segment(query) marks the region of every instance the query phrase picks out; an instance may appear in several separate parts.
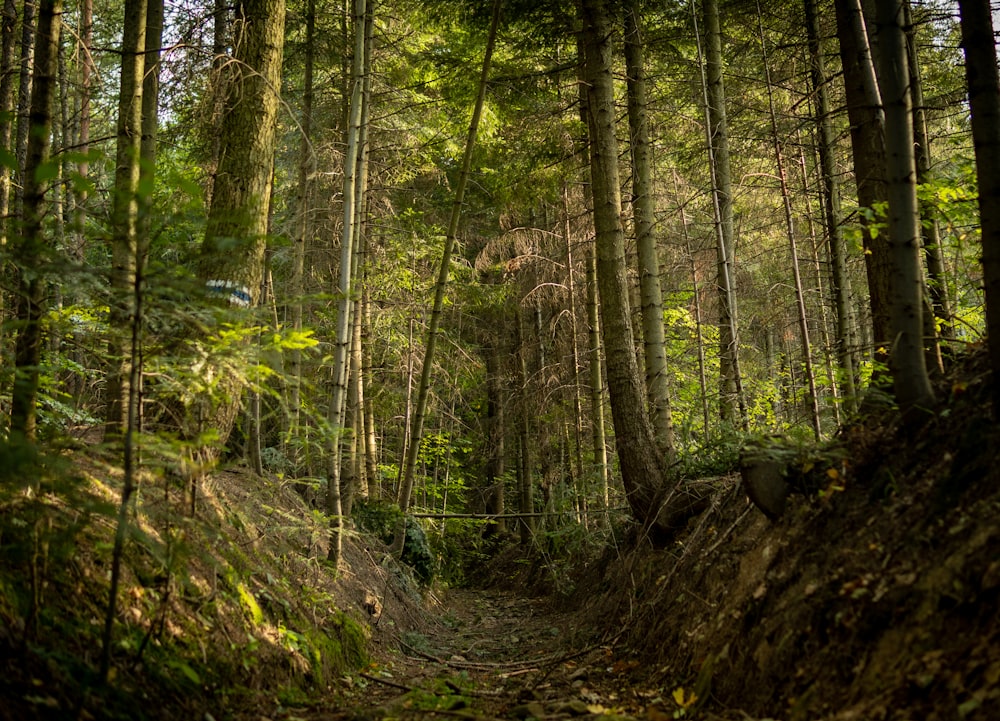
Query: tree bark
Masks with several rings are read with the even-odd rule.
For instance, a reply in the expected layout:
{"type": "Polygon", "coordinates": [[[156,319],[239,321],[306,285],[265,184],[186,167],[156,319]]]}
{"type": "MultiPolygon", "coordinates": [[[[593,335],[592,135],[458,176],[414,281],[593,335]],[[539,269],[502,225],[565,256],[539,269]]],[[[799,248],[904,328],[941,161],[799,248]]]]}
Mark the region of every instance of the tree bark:
{"type": "Polygon", "coordinates": [[[625,10],[625,50],[628,111],[632,165],[632,203],[637,250],[646,392],[648,398],[654,432],[658,446],[665,459],[672,460],[675,453],[669,393],[658,251],[655,232],[655,220],[651,168],[651,148],[646,110],[644,54],[640,12],[638,0],[630,0],[625,10]]]}
{"type": "Polygon", "coordinates": [[[803,358],[810,404],[810,416],[815,438],[819,440],[822,434],[819,400],[813,363],[811,342],[802,280],[800,270],[794,217],[783,148],[779,133],[768,55],[766,48],[760,4],[757,0],[758,24],[770,119],[770,126],[776,166],[782,196],[786,230],[786,235],[789,245],[803,358]]]}
{"type": "Polygon", "coordinates": [[[824,62],[816,0],[804,0],[810,60],[810,71],[815,99],[816,121],[816,139],[824,190],[824,216],[828,241],[836,321],[836,348],[846,411],[851,412],[855,409],[857,400],[854,354],[851,344],[852,314],[850,304],[850,282],[847,270],[847,251],[841,227],[843,216],[841,208],[841,195],[834,157],[834,136],[831,121],[831,112],[827,85],[829,81],[824,62]]]}
{"type": "Polygon", "coordinates": [[[894,130],[886,136],[889,211],[889,244],[892,263],[891,329],[892,335],[891,368],[896,399],[904,413],[929,406],[934,400],[925,362],[922,317],[923,293],[920,260],[920,221],[917,199],[913,131],[902,0],[878,0],[876,4],[881,70],[881,78],[886,126],[894,130]]]}
{"type": "Polygon", "coordinates": [[[49,160],[52,111],[56,80],[58,48],[62,11],[62,0],[40,0],[38,17],[37,46],[33,62],[31,95],[27,125],[35,130],[29,134],[26,147],[22,215],[23,223],[19,234],[11,242],[18,269],[18,295],[15,315],[19,329],[15,346],[14,381],[12,391],[10,418],[11,435],[32,442],[36,438],[37,407],[42,341],[42,320],[45,313],[45,288],[47,280],[42,267],[51,249],[47,243],[43,226],[46,184],[44,169],[49,160]]]}
{"type": "Polygon", "coordinates": [[[112,332],[108,353],[106,432],[109,437],[120,438],[124,431],[127,418],[129,392],[128,381],[129,375],[128,342],[122,331],[132,328],[132,297],[138,261],[140,156],[142,136],[143,82],[145,67],[147,0],[130,0],[125,6],[121,61],[117,128],[116,167],[111,217],[111,256],[110,289],[111,295],[109,319],[112,332]]]}
{"type": "MultiPolygon", "coordinates": [[[[1000,377],[1000,79],[998,75],[994,28],[989,0],[958,0],[961,19],[962,44],[966,59],[966,74],[978,179],[978,200],[983,253],[982,257],[986,305],[987,336],[991,363],[995,377],[1000,377]]],[[[994,416],[1000,418],[1000,383],[993,382],[994,416]]]]}
{"type": "Polygon", "coordinates": [[[358,177],[363,114],[365,65],[365,26],[366,0],[354,0],[354,54],[351,78],[351,98],[347,129],[347,148],[343,169],[343,214],[337,320],[332,368],[334,383],[328,414],[331,432],[328,442],[328,485],[327,512],[331,519],[331,538],[328,551],[328,561],[339,566],[342,550],[343,505],[345,488],[341,487],[341,472],[342,468],[341,447],[347,398],[349,350],[353,326],[353,295],[355,291],[356,267],[354,252],[358,177]]]}
{"type": "Polygon", "coordinates": [[[703,0],[705,43],[704,83],[710,160],[718,237],[718,266],[720,358],[720,415],[724,421],[745,426],[746,416],[738,358],[738,324],[734,277],[735,239],[728,120],[726,107],[718,0],[703,0]]]}
{"type": "MultiPolygon", "coordinates": [[[[593,242],[588,242],[585,252],[586,311],[588,326],[588,356],[591,439],[602,509],[607,511],[610,501],[610,489],[605,406],[605,390],[602,347],[602,330],[596,264],[596,250],[593,242]]],[[[584,60],[583,33],[577,35],[578,76],[578,102],[583,135],[577,154],[584,169],[582,180],[584,205],[589,219],[593,218],[593,196],[590,178],[590,138],[586,69],[584,60]]]]}
{"type": "MultiPolygon", "coordinates": [[[[220,82],[227,92],[219,135],[219,165],[215,176],[200,260],[199,275],[206,283],[208,291],[223,301],[239,308],[258,305],[262,287],[275,146],[285,19],[285,0],[241,0],[236,9],[234,27],[234,58],[223,66],[224,76],[220,82]]],[[[229,388],[228,398],[222,399],[200,421],[217,430],[221,443],[228,438],[239,409],[241,388],[229,388]]]]}
{"type": "MultiPolygon", "coordinates": [[[[930,204],[920,202],[920,209],[922,241],[927,272],[927,283],[932,311],[932,317],[925,320],[925,327],[929,325],[933,332],[939,324],[941,337],[954,339],[954,325],[945,272],[945,264],[936,209],[930,204]],[[939,323],[929,323],[935,317],[939,323]]],[[[911,93],[916,156],[917,184],[921,185],[932,182],[930,138],[927,127],[926,110],[923,92],[923,78],[919,62],[910,0],[904,0],[904,28],[906,32],[908,69],[911,93]]]]}
{"type": "MultiPolygon", "coordinates": [[[[298,179],[297,183],[299,224],[293,239],[292,270],[288,293],[291,306],[292,328],[296,333],[301,332],[303,325],[305,260],[312,231],[312,177],[315,171],[316,158],[312,143],[313,81],[315,46],[315,27],[316,5],[315,0],[308,0],[306,7],[306,30],[304,55],[302,115],[300,122],[300,137],[298,179]]],[[[294,348],[289,355],[288,422],[286,442],[299,434],[302,378],[302,352],[294,348]]],[[[297,455],[299,447],[296,443],[293,453],[297,455]]]]}
{"type": "Polygon", "coordinates": [[[667,484],[665,462],[659,451],[645,406],[645,393],[636,358],[629,307],[621,206],[611,49],[612,30],[607,0],[582,0],[583,34],[586,73],[588,124],[591,142],[590,163],[596,237],[596,268],[607,363],[608,386],[623,484],[627,501],[634,515],[640,522],[665,534],[676,532],[679,524],[686,520],[692,507],[677,484],[667,484]]]}
{"type": "Polygon", "coordinates": [[[866,24],[859,0],[835,0],[835,5],[849,121],[851,126],[852,148],[859,206],[866,215],[861,218],[872,320],[871,324],[876,359],[886,363],[892,338],[890,318],[891,270],[892,265],[888,244],[883,237],[875,237],[870,229],[874,208],[887,200],[886,175],[886,153],[884,139],[884,117],[867,35],[866,24]]]}

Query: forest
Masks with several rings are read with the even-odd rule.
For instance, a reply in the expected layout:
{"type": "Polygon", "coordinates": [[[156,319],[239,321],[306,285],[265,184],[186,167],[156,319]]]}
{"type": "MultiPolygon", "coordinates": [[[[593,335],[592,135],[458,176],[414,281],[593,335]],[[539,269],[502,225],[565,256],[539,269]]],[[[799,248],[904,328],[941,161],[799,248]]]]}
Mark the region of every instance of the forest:
{"type": "Polygon", "coordinates": [[[0,661],[0,718],[384,719],[462,716],[473,719],[987,719],[1000,693],[997,445],[1000,430],[1000,108],[995,11],[989,0],[232,0],[4,0],[0,33],[0,661]]]}

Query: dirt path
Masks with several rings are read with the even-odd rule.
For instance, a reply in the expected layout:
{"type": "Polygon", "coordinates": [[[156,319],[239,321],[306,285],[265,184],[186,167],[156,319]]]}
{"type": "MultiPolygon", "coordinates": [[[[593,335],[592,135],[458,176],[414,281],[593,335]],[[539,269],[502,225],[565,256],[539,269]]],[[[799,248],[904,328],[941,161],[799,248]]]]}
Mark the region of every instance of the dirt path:
{"type": "Polygon", "coordinates": [[[254,719],[300,719],[307,721],[462,718],[475,719],[528,719],[647,718],[655,720],[670,718],[656,715],[659,692],[634,686],[639,664],[614,657],[609,647],[582,640],[570,614],[554,612],[544,599],[526,599],[512,592],[452,590],[441,601],[437,623],[424,633],[409,633],[400,641],[401,651],[376,661],[372,668],[343,682],[339,695],[313,709],[280,709],[254,719]]]}

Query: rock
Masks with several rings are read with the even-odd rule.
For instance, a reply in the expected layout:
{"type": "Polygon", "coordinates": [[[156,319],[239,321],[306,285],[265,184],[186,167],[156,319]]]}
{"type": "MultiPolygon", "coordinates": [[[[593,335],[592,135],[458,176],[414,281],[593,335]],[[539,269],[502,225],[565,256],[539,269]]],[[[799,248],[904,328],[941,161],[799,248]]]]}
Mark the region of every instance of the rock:
{"type": "Polygon", "coordinates": [[[744,489],[751,501],[771,520],[777,520],[784,512],[789,488],[785,476],[785,463],[771,458],[748,455],[742,458],[740,470],[744,489]]]}

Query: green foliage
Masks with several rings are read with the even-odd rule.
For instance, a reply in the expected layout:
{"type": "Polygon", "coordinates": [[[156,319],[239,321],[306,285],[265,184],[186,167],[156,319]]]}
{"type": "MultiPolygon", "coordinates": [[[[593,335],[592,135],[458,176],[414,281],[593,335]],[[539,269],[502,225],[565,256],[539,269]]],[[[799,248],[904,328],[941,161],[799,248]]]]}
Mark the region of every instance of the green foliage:
{"type": "MultiPolygon", "coordinates": [[[[381,501],[366,499],[358,499],[354,505],[352,515],[360,528],[378,537],[387,545],[392,543],[395,531],[403,515],[397,505],[381,501]]],[[[426,533],[418,520],[410,516],[405,517],[405,535],[403,548],[402,561],[411,567],[417,577],[422,583],[429,584],[435,576],[437,564],[426,533]]]]}

